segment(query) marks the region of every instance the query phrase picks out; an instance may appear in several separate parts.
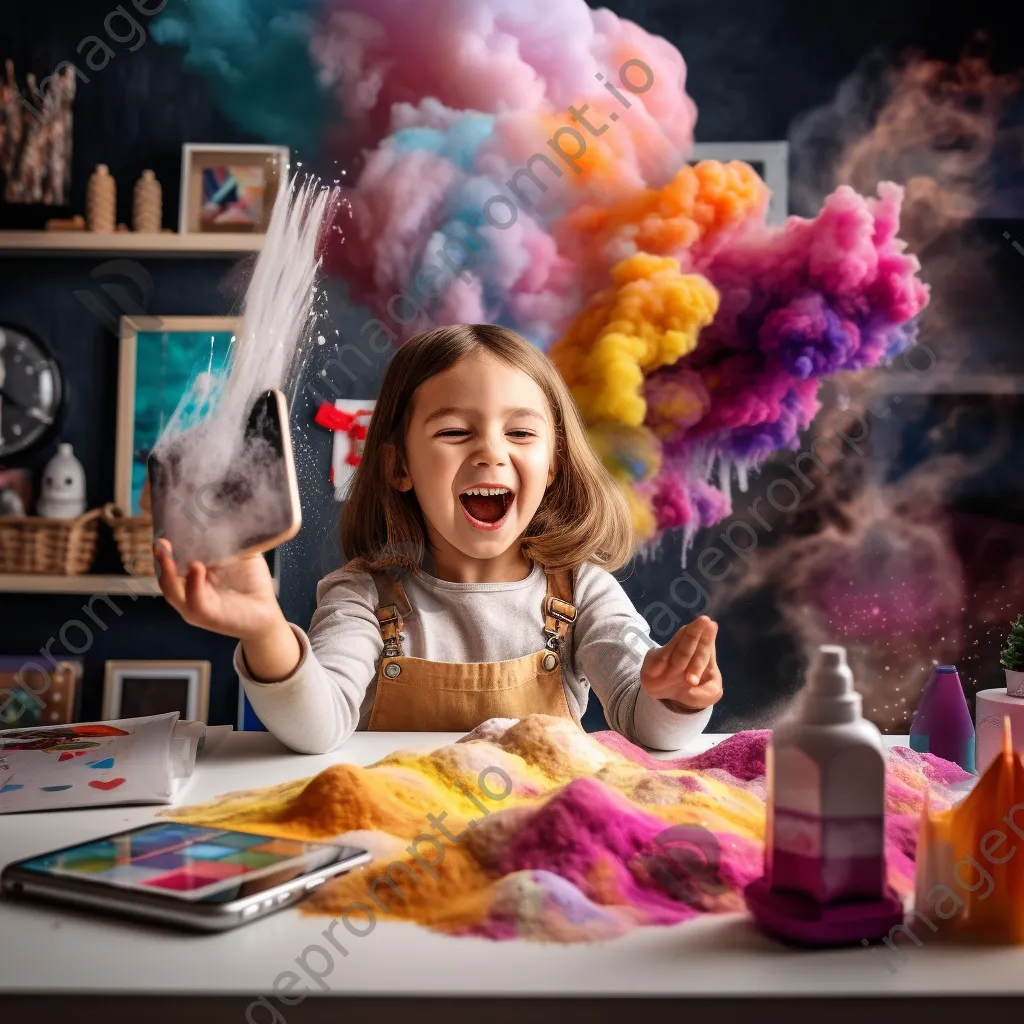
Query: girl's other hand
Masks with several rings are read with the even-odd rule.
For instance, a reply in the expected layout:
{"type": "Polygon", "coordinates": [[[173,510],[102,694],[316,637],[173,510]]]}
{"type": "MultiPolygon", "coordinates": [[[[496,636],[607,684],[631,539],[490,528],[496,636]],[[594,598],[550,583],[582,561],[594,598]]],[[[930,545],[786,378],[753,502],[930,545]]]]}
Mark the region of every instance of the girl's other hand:
{"type": "Polygon", "coordinates": [[[723,694],[722,678],[718,667],[715,643],[719,625],[706,616],[700,617],[677,631],[665,647],[648,650],[641,671],[641,685],[652,697],[678,703],[687,711],[699,711],[716,703],[723,694]]]}
{"type": "Polygon", "coordinates": [[[162,537],[154,545],[153,551],[159,566],[158,582],[165,599],[189,624],[245,641],[264,635],[286,621],[278,603],[271,574],[265,558],[260,554],[229,560],[214,566],[207,566],[199,562],[190,563],[186,576],[181,575],[174,560],[172,545],[162,537]]]}

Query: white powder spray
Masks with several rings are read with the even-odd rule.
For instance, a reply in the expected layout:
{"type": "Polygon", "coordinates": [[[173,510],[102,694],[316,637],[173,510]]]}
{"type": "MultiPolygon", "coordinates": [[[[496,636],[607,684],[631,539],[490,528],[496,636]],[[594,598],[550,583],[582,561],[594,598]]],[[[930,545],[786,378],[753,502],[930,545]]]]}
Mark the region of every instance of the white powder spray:
{"type": "Polygon", "coordinates": [[[243,304],[241,333],[233,340],[226,379],[221,380],[200,372],[155,443],[152,454],[163,470],[163,487],[154,490],[154,512],[166,537],[171,541],[179,566],[195,560],[211,564],[251,547],[254,539],[270,536],[281,526],[282,510],[287,508],[287,479],[272,449],[263,441],[246,438],[246,426],[257,398],[269,389],[287,390],[289,376],[302,365],[302,349],[315,324],[315,280],[322,259],[316,254],[322,234],[340,197],[340,188],[321,185],[320,180],[309,175],[300,187],[296,177],[280,191],[272,213],[263,249],[258,259],[243,304]]]}

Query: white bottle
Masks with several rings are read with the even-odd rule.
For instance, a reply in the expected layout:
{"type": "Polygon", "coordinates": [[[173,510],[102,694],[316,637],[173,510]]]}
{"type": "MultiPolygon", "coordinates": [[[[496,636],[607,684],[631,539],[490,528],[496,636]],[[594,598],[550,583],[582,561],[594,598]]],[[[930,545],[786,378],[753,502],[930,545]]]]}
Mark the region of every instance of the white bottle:
{"type": "Polygon", "coordinates": [[[768,803],[765,842],[765,879],[771,889],[801,893],[822,904],[852,899],[881,899],[886,889],[885,842],[885,756],[879,730],[861,716],[861,697],[855,690],[844,647],[823,645],[793,715],[774,730],[767,752],[768,803]]]}
{"type": "Polygon", "coordinates": [[[37,503],[37,513],[42,517],[70,519],[82,515],[86,508],[85,472],[79,460],[74,456],[72,444],[60,443],[56,454],[47,464],[43,474],[39,499],[37,503]]]}

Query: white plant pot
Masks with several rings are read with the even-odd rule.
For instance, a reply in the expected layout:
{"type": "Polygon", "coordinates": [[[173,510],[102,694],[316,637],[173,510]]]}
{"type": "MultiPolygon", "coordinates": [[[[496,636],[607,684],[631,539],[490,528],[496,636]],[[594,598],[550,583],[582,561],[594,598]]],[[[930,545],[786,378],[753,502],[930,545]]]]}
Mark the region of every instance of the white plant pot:
{"type": "Polygon", "coordinates": [[[1008,695],[1014,697],[1024,698],[1024,671],[1016,671],[1008,669],[1004,669],[1006,678],[1007,690],[1008,695]]]}

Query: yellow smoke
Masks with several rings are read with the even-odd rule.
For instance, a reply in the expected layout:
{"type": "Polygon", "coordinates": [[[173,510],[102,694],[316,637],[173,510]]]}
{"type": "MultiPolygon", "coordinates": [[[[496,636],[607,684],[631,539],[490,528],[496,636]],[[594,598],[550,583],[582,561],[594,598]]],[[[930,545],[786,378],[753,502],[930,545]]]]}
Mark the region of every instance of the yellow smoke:
{"type": "Polygon", "coordinates": [[[674,363],[695,349],[700,330],[712,322],[720,301],[716,289],[703,276],[682,274],[677,260],[640,252],[616,264],[611,273],[612,286],[596,294],[560,340],[554,344],[548,354],[570,388],[587,423],[610,420],[639,428],[647,411],[641,388],[646,373],[674,363]]]}

